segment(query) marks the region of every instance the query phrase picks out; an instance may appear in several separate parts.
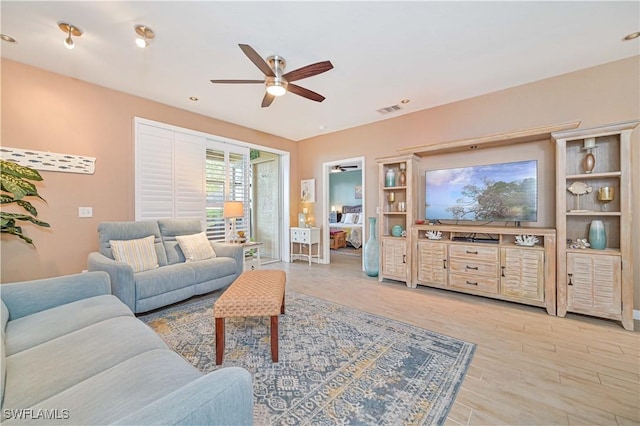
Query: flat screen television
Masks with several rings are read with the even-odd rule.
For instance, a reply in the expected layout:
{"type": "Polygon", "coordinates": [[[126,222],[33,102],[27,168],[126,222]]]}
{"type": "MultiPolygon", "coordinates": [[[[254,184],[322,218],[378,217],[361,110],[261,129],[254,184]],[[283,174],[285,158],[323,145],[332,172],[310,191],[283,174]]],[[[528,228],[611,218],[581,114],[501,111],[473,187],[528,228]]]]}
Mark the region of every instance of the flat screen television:
{"type": "Polygon", "coordinates": [[[432,221],[445,221],[532,222],[537,221],[537,160],[522,161],[426,171],[425,200],[425,219],[432,221]]]}

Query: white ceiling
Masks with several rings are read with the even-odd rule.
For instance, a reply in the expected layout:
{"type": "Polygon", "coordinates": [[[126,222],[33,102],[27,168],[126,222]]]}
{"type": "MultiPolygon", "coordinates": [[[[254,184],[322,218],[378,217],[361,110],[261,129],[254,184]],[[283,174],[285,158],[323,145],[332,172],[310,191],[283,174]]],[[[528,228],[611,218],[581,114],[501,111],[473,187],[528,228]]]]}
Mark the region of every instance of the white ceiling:
{"type": "Polygon", "coordinates": [[[640,2],[426,2],[270,2],[191,2],[131,1],[33,2],[4,0],[0,3],[1,32],[17,39],[15,44],[1,42],[3,57],[194,112],[294,140],[345,129],[640,54],[640,39],[623,42],[622,37],[640,29],[640,2]],[[288,93],[266,108],[259,107],[265,90],[263,85],[213,85],[211,79],[263,79],[263,75],[238,48],[239,43],[249,44],[264,57],[277,53],[287,59],[287,72],[318,61],[331,60],[335,69],[295,83],[326,96],[322,104],[288,93]],[[61,21],[76,25],[85,32],[71,51],[62,46],[65,35],[56,26],[61,21]],[[134,46],[134,24],[143,24],[152,28],[157,36],[146,50],[134,46]],[[400,111],[382,116],[375,110],[396,104],[406,98],[411,100],[400,111]],[[190,95],[199,98],[198,102],[189,101],[190,95]]]}

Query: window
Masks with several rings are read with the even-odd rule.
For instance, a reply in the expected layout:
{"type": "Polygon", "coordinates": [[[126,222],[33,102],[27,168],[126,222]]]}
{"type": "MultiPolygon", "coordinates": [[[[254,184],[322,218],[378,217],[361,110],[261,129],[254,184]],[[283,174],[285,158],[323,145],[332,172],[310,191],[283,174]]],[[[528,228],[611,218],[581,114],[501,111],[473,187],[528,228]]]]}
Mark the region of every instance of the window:
{"type": "Polygon", "coordinates": [[[136,122],[135,216],[136,220],[154,220],[162,218],[198,218],[205,223],[207,235],[214,240],[224,240],[227,227],[222,213],[225,200],[244,202],[244,217],[236,219],[236,228],[249,234],[250,228],[249,224],[250,182],[249,149],[225,142],[217,141],[192,133],[176,131],[169,126],[153,125],[136,122]]]}

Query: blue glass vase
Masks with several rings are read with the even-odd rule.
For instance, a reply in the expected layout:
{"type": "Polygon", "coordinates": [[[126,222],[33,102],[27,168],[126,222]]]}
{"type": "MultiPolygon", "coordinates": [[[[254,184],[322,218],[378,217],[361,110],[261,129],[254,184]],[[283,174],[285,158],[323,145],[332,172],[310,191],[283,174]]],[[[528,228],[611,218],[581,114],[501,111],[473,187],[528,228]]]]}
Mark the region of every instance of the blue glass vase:
{"type": "Polygon", "coordinates": [[[588,239],[591,249],[602,250],[606,248],[606,235],[604,226],[602,220],[592,220],[589,230],[589,235],[588,239]]]}
{"type": "Polygon", "coordinates": [[[379,273],[379,245],[376,236],[376,217],[368,217],[369,225],[369,237],[364,246],[364,265],[366,274],[371,277],[377,277],[379,273]]]}

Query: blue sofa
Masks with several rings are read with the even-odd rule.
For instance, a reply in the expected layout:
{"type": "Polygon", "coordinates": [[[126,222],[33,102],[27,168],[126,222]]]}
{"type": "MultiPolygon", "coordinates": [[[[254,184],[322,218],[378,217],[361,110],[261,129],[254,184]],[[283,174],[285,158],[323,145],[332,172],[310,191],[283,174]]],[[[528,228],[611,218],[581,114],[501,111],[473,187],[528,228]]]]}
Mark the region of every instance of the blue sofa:
{"type": "Polygon", "coordinates": [[[139,425],[153,424],[176,425],[251,425],[253,397],[251,376],[247,370],[235,367],[224,368],[204,375],[165,345],[153,330],[136,318],[128,307],[111,294],[109,276],[104,271],[1,285],[2,352],[0,361],[1,375],[2,424],[60,424],[79,425],[102,424],[139,425]]]}
{"type": "Polygon", "coordinates": [[[162,219],[157,221],[107,222],[100,223],[98,227],[99,241],[99,252],[90,253],[88,260],[88,271],[105,271],[110,275],[113,294],[121,300],[135,313],[141,313],[181,301],[196,295],[204,294],[230,285],[242,273],[243,261],[243,251],[239,245],[211,242],[216,254],[216,258],[185,263],[185,257],[175,237],[179,235],[192,235],[202,231],[201,221],[194,219],[162,219]],[[125,263],[115,261],[109,242],[113,240],[130,240],[142,238],[155,235],[155,247],[159,268],[136,273],[125,263]]]}

